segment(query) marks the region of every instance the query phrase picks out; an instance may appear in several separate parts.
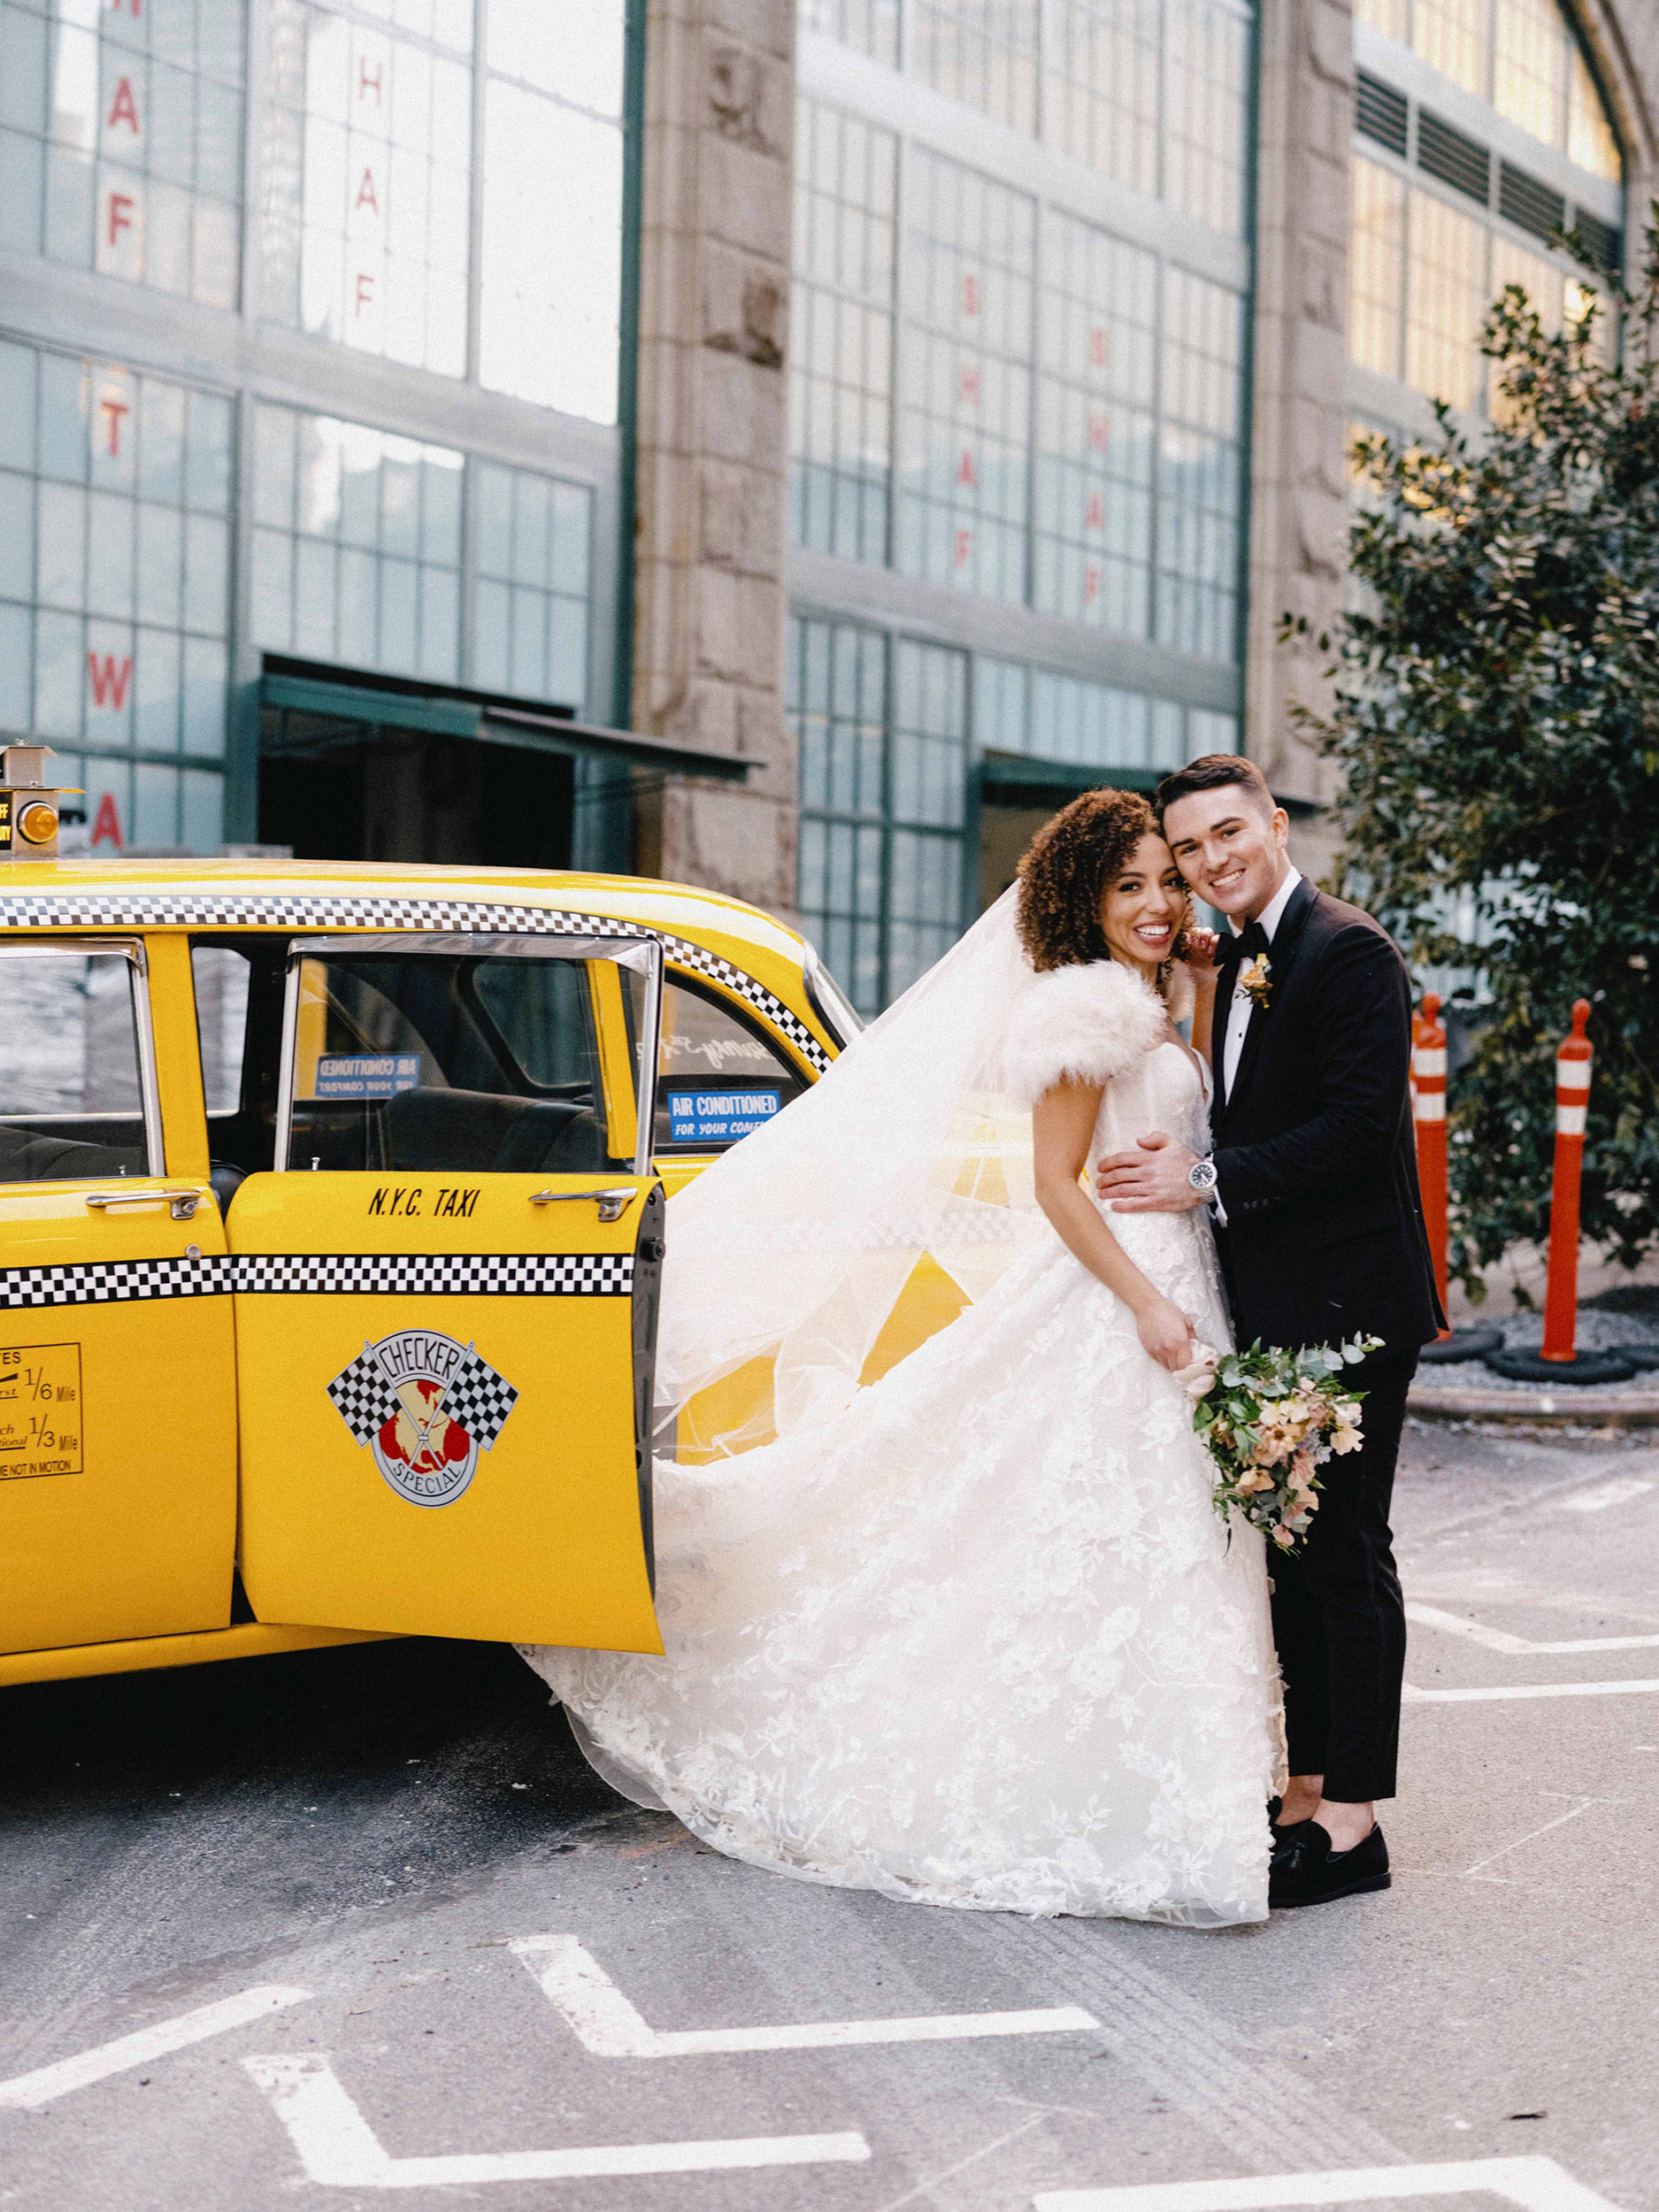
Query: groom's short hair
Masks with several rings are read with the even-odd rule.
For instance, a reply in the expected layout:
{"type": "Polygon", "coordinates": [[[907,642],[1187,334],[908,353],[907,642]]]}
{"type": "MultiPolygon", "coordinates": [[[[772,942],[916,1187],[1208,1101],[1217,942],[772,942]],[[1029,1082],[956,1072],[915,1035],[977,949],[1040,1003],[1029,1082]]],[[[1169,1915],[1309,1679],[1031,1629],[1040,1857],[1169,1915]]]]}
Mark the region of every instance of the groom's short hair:
{"type": "Polygon", "coordinates": [[[1161,780],[1155,795],[1155,807],[1161,820],[1173,803],[1194,793],[1236,786],[1249,795],[1252,803],[1270,816],[1278,804],[1258,765],[1245,757],[1229,754],[1213,754],[1201,757],[1161,780]]]}

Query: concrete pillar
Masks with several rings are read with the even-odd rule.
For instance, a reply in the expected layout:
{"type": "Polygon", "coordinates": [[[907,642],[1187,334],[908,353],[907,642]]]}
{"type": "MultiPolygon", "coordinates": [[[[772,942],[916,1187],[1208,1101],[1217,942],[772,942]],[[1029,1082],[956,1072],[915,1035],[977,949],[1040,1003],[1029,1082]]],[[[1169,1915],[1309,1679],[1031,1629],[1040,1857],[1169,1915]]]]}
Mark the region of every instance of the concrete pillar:
{"type": "Polygon", "coordinates": [[[781,713],[786,604],[787,334],[791,253],[795,13],[792,0],[652,0],[648,12],[639,392],[634,726],[767,762],[743,787],[677,777],[642,810],[641,868],[752,900],[773,910],[793,909],[795,894],[795,749],[781,713]]]}
{"type": "MultiPolygon", "coordinates": [[[[1279,644],[1278,632],[1285,613],[1304,616],[1316,636],[1340,610],[1348,517],[1347,263],[1355,73],[1349,0],[1264,0],[1261,21],[1250,582],[1246,695],[1246,746],[1279,792],[1328,802],[1337,785],[1333,771],[1295,731],[1288,710],[1294,698],[1322,710],[1329,697],[1317,650],[1279,644]]],[[[1310,824],[1293,839],[1299,864],[1323,872],[1326,835],[1310,824]]]]}

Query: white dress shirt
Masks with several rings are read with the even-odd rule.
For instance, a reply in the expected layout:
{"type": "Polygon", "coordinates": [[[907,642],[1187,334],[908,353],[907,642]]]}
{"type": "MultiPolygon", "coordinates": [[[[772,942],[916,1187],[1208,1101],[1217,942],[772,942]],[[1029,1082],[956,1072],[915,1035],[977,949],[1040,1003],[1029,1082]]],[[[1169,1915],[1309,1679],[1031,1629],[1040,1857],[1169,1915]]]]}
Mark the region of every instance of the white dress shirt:
{"type": "MultiPolygon", "coordinates": [[[[1224,1042],[1222,1064],[1227,1094],[1231,1097],[1254,1005],[1251,998],[1234,983],[1224,1042]]],[[[1257,919],[1271,944],[1292,894],[1301,879],[1300,871],[1286,863],[1285,876],[1257,919]]],[[[1228,918],[1233,935],[1242,934],[1242,926],[1235,918],[1228,918]]]]}

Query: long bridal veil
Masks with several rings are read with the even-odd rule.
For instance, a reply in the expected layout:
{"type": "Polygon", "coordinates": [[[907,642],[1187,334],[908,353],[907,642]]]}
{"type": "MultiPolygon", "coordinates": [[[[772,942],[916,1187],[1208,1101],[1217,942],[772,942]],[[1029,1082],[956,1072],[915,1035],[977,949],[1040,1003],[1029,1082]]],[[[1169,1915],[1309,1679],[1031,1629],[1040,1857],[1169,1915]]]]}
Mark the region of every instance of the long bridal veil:
{"type": "Polygon", "coordinates": [[[845,1050],[823,1079],[778,1118],[726,1154],[670,1202],[657,1374],[658,1449],[666,1456],[704,1462],[831,1421],[860,1387],[995,1281],[1034,1230],[1029,1113],[1006,1090],[1002,1043],[1033,975],[1018,942],[1011,887],[944,956],[845,1050]]]}

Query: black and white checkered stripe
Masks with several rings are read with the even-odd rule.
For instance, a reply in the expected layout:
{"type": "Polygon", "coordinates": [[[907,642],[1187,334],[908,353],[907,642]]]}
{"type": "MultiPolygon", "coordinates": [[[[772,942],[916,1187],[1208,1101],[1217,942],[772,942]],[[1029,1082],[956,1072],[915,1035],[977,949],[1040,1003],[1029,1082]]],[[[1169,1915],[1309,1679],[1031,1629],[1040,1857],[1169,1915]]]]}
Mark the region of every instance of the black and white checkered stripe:
{"type": "Polygon", "coordinates": [[[0,895],[0,929],[169,927],[358,928],[366,930],[518,933],[653,939],[663,946],[664,957],[676,966],[705,976],[749,1003],[786,1036],[816,1073],[826,1071],[832,1057],[797,1014],[734,964],[671,933],[612,917],[488,902],[365,895],[251,893],[121,892],[113,888],[105,895],[87,888],[73,894],[0,895]]]}
{"type": "Polygon", "coordinates": [[[344,1294],[626,1296],[632,1294],[633,1255],[521,1254],[471,1256],[287,1255],[165,1258],[0,1270],[0,1310],[129,1302],[227,1294],[344,1294]]]}
{"type": "Polygon", "coordinates": [[[632,1288],[633,1255],[522,1254],[518,1255],[302,1255],[236,1256],[233,1288],[242,1294],[351,1294],[535,1295],[627,1295],[632,1288]]]}

